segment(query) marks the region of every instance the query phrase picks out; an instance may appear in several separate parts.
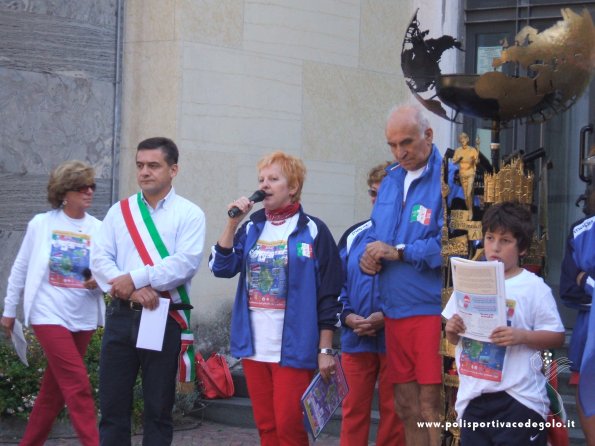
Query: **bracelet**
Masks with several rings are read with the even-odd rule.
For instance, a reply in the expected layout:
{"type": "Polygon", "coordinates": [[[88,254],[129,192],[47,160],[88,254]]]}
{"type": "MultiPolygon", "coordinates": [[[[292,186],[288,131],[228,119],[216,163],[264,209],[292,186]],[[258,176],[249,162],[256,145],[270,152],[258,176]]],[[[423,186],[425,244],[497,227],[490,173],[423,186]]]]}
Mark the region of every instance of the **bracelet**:
{"type": "Polygon", "coordinates": [[[334,355],[335,353],[335,351],[331,348],[321,348],[319,349],[318,350],[318,354],[334,355]]]}

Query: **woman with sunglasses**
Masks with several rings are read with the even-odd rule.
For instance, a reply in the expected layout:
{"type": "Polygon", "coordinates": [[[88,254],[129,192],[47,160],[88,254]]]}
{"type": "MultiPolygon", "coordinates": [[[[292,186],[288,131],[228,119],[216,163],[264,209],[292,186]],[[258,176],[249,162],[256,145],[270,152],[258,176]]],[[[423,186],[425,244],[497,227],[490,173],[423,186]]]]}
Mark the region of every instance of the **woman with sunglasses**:
{"type": "Polygon", "coordinates": [[[102,294],[89,270],[89,256],[93,238],[100,225],[100,221],[86,212],[92,203],[95,189],[94,169],[82,161],[67,161],[58,166],[51,174],[48,185],[48,198],[53,210],[37,215],[30,221],[9,277],[3,312],[0,324],[9,337],[13,331],[18,303],[23,298],[24,325],[30,325],[44,351],[48,364],[42,379],[41,386],[20,445],[44,445],[55,419],[66,405],[74,428],[82,445],[95,446],[99,444],[94,401],[89,380],[83,358],[92,335],[98,325],[103,325],[104,305],[102,294]]]}

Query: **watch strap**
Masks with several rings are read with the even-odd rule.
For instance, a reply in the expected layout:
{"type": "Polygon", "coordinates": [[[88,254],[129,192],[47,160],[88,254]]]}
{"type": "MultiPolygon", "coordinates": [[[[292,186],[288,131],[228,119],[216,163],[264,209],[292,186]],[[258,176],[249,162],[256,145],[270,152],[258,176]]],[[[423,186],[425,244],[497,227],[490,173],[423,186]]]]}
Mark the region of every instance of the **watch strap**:
{"type": "Polygon", "coordinates": [[[318,351],[319,354],[334,355],[335,353],[334,349],[330,348],[319,348],[318,351]]]}

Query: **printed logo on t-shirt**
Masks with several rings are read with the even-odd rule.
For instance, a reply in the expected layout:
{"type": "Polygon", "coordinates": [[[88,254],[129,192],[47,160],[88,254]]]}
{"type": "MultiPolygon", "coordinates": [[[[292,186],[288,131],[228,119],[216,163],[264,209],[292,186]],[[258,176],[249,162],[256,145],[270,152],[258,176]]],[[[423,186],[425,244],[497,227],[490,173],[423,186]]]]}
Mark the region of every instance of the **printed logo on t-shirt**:
{"type": "Polygon", "coordinates": [[[511,326],[512,319],[515,313],[516,301],[512,299],[506,299],[507,317],[507,326],[511,326]]]}
{"type": "Polygon", "coordinates": [[[254,308],[277,309],[285,309],[287,289],[287,242],[283,240],[275,241],[271,242],[259,240],[249,254],[248,259],[248,277],[249,307],[254,308]]]}
{"type": "MultiPolygon", "coordinates": [[[[459,370],[460,374],[491,381],[500,382],[502,379],[502,371],[504,363],[506,351],[506,347],[462,337],[462,345],[459,370]]],[[[514,315],[516,305],[516,301],[512,299],[506,299],[507,317],[507,325],[511,327],[511,322],[514,315]]]]}
{"type": "Polygon", "coordinates": [[[427,208],[420,204],[413,206],[412,212],[410,218],[410,222],[416,222],[420,223],[424,225],[429,225],[432,213],[432,210],[427,208]]]}
{"type": "Polygon", "coordinates": [[[82,272],[89,267],[89,258],[91,237],[85,234],[54,230],[51,235],[51,242],[49,266],[49,283],[54,286],[69,288],[83,288],[84,277],[82,272]]]}

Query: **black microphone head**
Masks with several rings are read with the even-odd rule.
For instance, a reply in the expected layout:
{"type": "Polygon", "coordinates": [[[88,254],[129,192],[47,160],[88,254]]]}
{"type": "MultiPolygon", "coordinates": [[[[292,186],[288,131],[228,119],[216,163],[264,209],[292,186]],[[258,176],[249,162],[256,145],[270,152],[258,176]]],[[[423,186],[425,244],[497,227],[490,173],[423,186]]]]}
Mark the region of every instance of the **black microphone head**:
{"type": "Polygon", "coordinates": [[[92,276],[92,273],[90,269],[89,268],[85,268],[82,270],[82,274],[85,280],[89,280],[92,276]]]}
{"type": "Polygon", "coordinates": [[[249,200],[255,202],[260,202],[264,200],[264,198],[268,195],[262,190],[256,190],[249,198],[249,200]]]}

